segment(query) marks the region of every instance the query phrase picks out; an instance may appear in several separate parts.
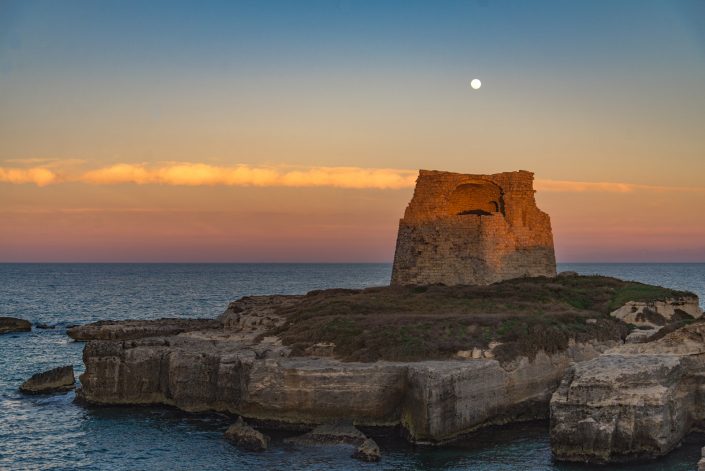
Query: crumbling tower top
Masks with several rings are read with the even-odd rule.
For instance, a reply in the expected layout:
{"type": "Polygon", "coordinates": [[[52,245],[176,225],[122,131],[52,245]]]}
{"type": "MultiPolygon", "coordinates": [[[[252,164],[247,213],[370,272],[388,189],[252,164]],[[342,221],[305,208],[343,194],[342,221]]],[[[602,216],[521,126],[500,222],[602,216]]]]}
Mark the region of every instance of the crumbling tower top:
{"type": "Polygon", "coordinates": [[[391,284],[487,284],[506,279],[527,276],[555,276],[556,270],[552,235],[549,216],[537,208],[534,196],[533,173],[526,171],[507,172],[489,175],[478,175],[420,170],[413,196],[400,222],[391,284]]]}

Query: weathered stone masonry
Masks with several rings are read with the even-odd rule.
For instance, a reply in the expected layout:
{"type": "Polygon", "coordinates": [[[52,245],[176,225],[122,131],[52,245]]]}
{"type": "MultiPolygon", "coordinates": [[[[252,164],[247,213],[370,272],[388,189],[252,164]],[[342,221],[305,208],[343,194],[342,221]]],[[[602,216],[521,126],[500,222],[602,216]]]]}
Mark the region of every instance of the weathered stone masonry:
{"type": "Polygon", "coordinates": [[[420,170],[413,197],[400,221],[391,284],[488,284],[502,280],[525,276],[555,276],[556,270],[553,242],[549,216],[537,208],[534,196],[533,173],[526,171],[507,172],[490,175],[476,175],[420,170]]]}

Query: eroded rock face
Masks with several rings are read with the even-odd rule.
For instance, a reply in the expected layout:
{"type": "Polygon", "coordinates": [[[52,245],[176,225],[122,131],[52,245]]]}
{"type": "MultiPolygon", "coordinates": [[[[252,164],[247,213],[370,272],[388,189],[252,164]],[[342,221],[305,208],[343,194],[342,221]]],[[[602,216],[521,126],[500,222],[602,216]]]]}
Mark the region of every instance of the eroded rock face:
{"type": "Polygon", "coordinates": [[[20,386],[20,391],[27,394],[42,394],[68,391],[74,388],[75,384],[75,380],[73,366],[58,367],[44,372],[35,374],[20,386]]]}
{"type": "Polygon", "coordinates": [[[558,459],[599,463],[626,461],[656,457],[666,454],[675,447],[696,422],[705,419],[703,390],[705,383],[702,373],[705,369],[705,323],[696,323],[680,329],[652,342],[623,345],[589,361],[574,365],[567,373],[551,400],[551,439],[553,452],[558,459]]]}
{"type": "Polygon", "coordinates": [[[187,332],[167,337],[153,337],[130,340],[90,340],[84,348],[85,373],[81,377],[80,398],[95,404],[165,404],[189,411],[213,410],[233,413],[249,418],[287,424],[319,424],[339,420],[350,420],[359,425],[405,425],[410,440],[421,443],[443,443],[485,425],[547,416],[550,396],[570,362],[594,357],[611,344],[593,345],[573,345],[566,351],[551,356],[540,353],[532,361],[522,358],[504,367],[495,359],[411,362],[380,362],[370,363],[343,362],[330,358],[288,357],[288,349],[275,341],[259,340],[259,330],[250,330],[250,323],[244,322],[242,330],[212,330],[187,332]]]}
{"type": "Polygon", "coordinates": [[[31,331],[31,323],[28,321],[22,319],[10,317],[0,317],[0,334],[10,333],[15,332],[22,332],[31,331]]]}
{"type": "Polygon", "coordinates": [[[685,296],[677,299],[668,299],[661,301],[651,301],[647,302],[635,301],[628,302],[620,308],[612,312],[611,316],[618,318],[627,323],[639,326],[658,328],[670,323],[674,321],[691,319],[697,319],[703,316],[703,312],[699,305],[699,299],[695,296],[685,296]]]}
{"type": "Polygon", "coordinates": [[[400,222],[392,275],[392,284],[488,284],[502,280],[527,276],[556,276],[556,267],[552,234],[549,216],[537,208],[534,196],[532,173],[526,171],[508,172],[490,175],[476,175],[420,170],[414,194],[400,222]]]}

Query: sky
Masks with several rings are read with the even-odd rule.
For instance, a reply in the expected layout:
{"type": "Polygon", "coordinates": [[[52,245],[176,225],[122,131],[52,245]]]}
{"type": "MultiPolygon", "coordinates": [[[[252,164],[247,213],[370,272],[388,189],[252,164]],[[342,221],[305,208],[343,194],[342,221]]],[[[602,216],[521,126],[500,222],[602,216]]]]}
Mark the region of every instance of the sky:
{"type": "Polygon", "coordinates": [[[491,1],[190,1],[0,1],[0,262],[391,262],[398,222],[410,198],[418,168],[482,174],[523,169],[535,172],[538,207],[550,214],[558,262],[705,262],[705,0],[491,1]],[[476,77],[483,83],[477,91],[468,85],[476,77]]]}

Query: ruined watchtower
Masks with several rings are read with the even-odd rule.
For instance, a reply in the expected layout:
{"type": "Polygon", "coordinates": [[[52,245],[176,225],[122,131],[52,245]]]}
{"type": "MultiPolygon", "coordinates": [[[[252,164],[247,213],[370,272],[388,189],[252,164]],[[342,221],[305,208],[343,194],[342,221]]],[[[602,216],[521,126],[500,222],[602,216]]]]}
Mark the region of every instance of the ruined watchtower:
{"type": "Polygon", "coordinates": [[[490,175],[476,175],[420,170],[413,197],[400,221],[391,283],[396,285],[444,283],[448,285],[461,284],[487,284],[502,280],[526,276],[555,276],[556,270],[553,241],[549,216],[537,208],[534,196],[533,173],[526,171],[507,172],[490,175]]]}

